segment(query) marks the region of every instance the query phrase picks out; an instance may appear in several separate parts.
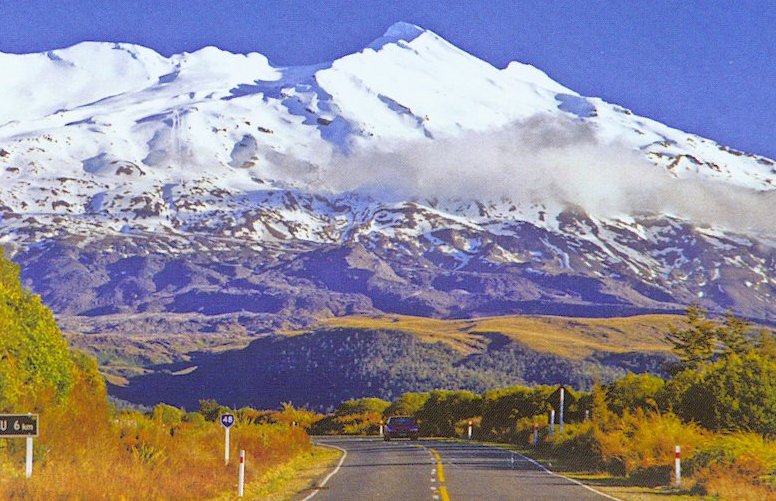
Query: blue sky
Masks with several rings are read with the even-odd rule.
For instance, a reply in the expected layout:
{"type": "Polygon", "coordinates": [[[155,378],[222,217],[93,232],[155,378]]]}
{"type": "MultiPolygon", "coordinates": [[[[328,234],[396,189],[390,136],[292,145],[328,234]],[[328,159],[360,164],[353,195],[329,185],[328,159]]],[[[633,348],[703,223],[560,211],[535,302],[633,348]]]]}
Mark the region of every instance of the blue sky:
{"type": "Polygon", "coordinates": [[[732,147],[776,158],[776,2],[772,0],[704,1],[546,1],[404,1],[248,0],[130,1],[97,0],[0,0],[0,51],[22,53],[61,48],[84,40],[121,41],[146,45],[166,55],[212,45],[236,52],[261,51],[277,66],[320,62],[359,50],[397,20],[408,21],[434,31],[465,50],[502,68],[510,59],[533,64],[563,84],[583,94],[600,97],[679,128],[715,139],[732,147]]]}

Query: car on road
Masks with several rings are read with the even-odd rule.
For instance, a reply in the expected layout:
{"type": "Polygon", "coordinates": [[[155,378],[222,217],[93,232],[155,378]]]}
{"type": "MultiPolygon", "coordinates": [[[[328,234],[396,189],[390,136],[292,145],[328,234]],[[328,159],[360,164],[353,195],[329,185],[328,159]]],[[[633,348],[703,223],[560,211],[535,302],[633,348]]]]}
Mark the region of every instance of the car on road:
{"type": "Polygon", "coordinates": [[[418,440],[419,436],[419,426],[415,418],[410,416],[390,416],[385,424],[384,431],[384,440],[389,441],[394,438],[408,438],[411,440],[418,440]]]}

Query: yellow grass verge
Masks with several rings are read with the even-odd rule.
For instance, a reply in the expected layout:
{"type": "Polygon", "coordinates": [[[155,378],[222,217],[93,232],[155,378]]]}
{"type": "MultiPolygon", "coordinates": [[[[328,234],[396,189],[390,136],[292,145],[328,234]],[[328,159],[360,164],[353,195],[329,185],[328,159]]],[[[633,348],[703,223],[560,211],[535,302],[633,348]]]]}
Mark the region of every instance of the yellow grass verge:
{"type": "Polygon", "coordinates": [[[350,316],[324,320],[319,327],[324,328],[341,328],[394,330],[416,335],[424,342],[444,342],[463,354],[481,351],[489,343],[486,334],[498,333],[520,342],[534,350],[574,359],[581,359],[591,355],[596,350],[615,352],[639,351],[644,352],[666,352],[671,350],[664,338],[670,324],[681,325],[683,317],[676,315],[644,315],[616,318],[574,318],[543,316],[510,316],[488,317],[465,320],[446,320],[398,315],[374,316],[350,316]]]}
{"type": "MultiPolygon", "coordinates": [[[[284,501],[294,499],[310,492],[313,488],[327,472],[331,470],[340,458],[341,452],[332,448],[316,446],[309,452],[299,454],[284,464],[269,469],[256,481],[246,485],[243,500],[284,501]]],[[[215,501],[225,501],[237,498],[236,483],[233,492],[225,493],[213,500],[215,501]]],[[[250,467],[250,463],[246,461],[246,469],[250,467]]]]}

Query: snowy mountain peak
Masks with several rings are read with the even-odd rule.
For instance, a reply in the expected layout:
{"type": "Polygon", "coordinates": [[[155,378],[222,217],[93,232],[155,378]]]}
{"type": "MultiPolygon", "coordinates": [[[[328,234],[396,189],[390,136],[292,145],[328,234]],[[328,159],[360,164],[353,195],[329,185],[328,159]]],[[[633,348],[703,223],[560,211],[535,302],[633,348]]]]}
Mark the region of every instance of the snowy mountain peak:
{"type": "Polygon", "coordinates": [[[396,43],[401,41],[410,42],[414,40],[426,32],[423,28],[413,24],[405,22],[396,22],[385,31],[382,36],[376,39],[367,47],[377,50],[389,43],[396,43]]]}
{"type": "MultiPolygon", "coordinates": [[[[51,242],[111,249],[116,242],[134,242],[138,253],[181,255],[193,244],[214,255],[239,247],[277,252],[265,261],[317,248],[361,246],[375,256],[342,261],[374,268],[386,287],[374,304],[400,303],[393,286],[402,281],[410,311],[422,297],[436,313],[466,303],[466,313],[490,313],[510,295],[514,310],[527,301],[624,301],[647,309],[697,301],[776,319],[774,302],[776,165],[772,160],[733,149],[637,115],[623,107],[573,92],[533,66],[514,62],[501,70],[415,25],[398,22],[369,48],[328,63],[303,67],[273,67],[261,53],[235,54],[212,47],[168,57],[135,45],[91,42],[40,54],[0,54],[0,160],[0,243],[34,254],[51,242]],[[472,272],[470,283],[460,283],[454,275],[462,270],[472,272]],[[502,291],[494,274],[508,277],[502,291]],[[436,267],[430,275],[415,272],[436,267]]],[[[134,297],[129,288],[115,297],[134,297]]]]}

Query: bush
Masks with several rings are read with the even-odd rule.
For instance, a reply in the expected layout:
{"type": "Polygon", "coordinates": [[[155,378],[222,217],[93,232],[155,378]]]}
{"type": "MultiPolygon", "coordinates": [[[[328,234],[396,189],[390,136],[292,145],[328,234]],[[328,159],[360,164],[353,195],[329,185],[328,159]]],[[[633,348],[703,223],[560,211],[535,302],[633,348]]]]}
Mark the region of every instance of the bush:
{"type": "Polygon", "coordinates": [[[703,444],[705,439],[703,431],[694,423],[683,423],[675,414],[646,413],[639,408],[634,414],[626,410],[621,418],[616,421],[613,429],[606,429],[596,426],[594,433],[602,461],[626,476],[631,476],[635,471],[673,464],[675,445],[681,445],[683,457],[691,458],[703,444]]]}
{"type": "Polygon", "coordinates": [[[480,415],[482,398],[472,392],[463,390],[451,391],[436,390],[431,392],[423,407],[416,413],[421,429],[421,434],[432,436],[456,436],[455,425],[461,420],[480,415]]]}
{"type": "Polygon", "coordinates": [[[422,409],[429,397],[429,393],[408,392],[403,394],[385,409],[384,416],[403,415],[414,416],[422,409]]]}
{"type": "Polygon", "coordinates": [[[162,424],[169,425],[177,425],[181,423],[186,412],[181,409],[163,403],[155,406],[152,411],[152,416],[154,420],[162,424]]]}
{"type": "Polygon", "coordinates": [[[335,410],[335,415],[339,416],[359,414],[372,413],[382,414],[391,405],[390,402],[377,398],[363,398],[359,399],[353,399],[342,402],[335,410]]]}
{"type": "Polygon", "coordinates": [[[636,409],[653,410],[658,410],[658,406],[657,397],[665,385],[665,381],[660,377],[649,374],[643,374],[637,375],[630,373],[625,376],[606,386],[606,401],[609,409],[621,415],[624,410],[635,411],[636,409]]]}
{"type": "Polygon", "coordinates": [[[686,420],[694,420],[709,430],[722,431],[749,431],[772,437],[776,436],[776,361],[752,351],[743,355],[732,354],[705,366],[697,371],[683,371],[667,384],[662,398],[672,403],[676,413],[686,420]]]}

